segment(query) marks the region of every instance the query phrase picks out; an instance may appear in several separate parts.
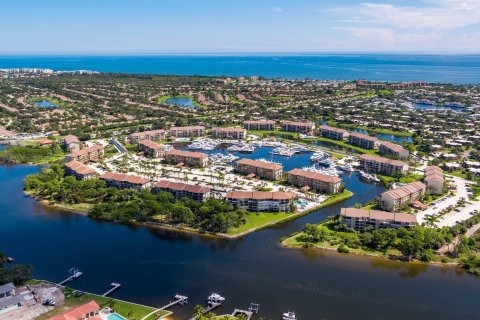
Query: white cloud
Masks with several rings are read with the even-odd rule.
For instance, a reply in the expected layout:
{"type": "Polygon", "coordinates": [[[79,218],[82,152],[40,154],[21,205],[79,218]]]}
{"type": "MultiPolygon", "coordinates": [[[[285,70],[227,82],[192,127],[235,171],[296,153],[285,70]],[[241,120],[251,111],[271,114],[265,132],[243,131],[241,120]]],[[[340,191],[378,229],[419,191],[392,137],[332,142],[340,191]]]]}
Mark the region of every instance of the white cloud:
{"type": "Polygon", "coordinates": [[[279,7],[274,6],[273,8],[272,6],[272,10],[276,12],[282,12],[285,10],[279,7]]]}

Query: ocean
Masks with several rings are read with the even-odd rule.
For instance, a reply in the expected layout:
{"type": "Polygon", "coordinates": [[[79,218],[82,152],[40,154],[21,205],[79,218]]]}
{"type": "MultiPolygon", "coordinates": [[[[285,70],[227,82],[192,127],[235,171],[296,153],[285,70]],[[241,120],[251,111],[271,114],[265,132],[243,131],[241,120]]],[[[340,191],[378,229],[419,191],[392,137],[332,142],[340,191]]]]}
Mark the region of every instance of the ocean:
{"type": "Polygon", "coordinates": [[[365,79],[375,81],[422,81],[443,83],[474,84],[480,83],[480,55],[411,54],[250,54],[221,54],[182,55],[30,55],[0,56],[0,68],[48,68],[56,70],[92,70],[102,72],[137,73],[150,74],[225,76],[260,76],[272,78],[306,79],[350,80],[365,79]]]}

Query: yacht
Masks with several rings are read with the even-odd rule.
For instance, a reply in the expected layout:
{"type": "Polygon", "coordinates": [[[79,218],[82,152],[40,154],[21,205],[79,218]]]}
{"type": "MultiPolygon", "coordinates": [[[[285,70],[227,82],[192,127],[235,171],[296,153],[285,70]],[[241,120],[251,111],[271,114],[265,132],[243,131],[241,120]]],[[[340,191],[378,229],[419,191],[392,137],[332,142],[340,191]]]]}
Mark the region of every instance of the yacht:
{"type": "Polygon", "coordinates": [[[293,148],[293,150],[297,153],[309,153],[312,151],[306,147],[301,145],[298,145],[293,148]]]}
{"type": "Polygon", "coordinates": [[[325,153],[321,151],[316,151],[310,158],[310,159],[312,162],[316,162],[322,160],[323,160],[328,157],[328,154],[325,153]]]}
{"type": "Polygon", "coordinates": [[[349,163],[348,163],[343,166],[340,166],[339,164],[338,168],[343,171],[349,172],[353,172],[354,170],[353,166],[349,163]]]}
{"type": "Polygon", "coordinates": [[[212,302],[217,303],[225,301],[225,298],[220,295],[217,293],[213,293],[207,298],[207,302],[212,302]]]}
{"type": "Polygon", "coordinates": [[[295,312],[289,311],[285,313],[283,313],[282,318],[282,320],[298,320],[297,316],[296,316],[295,312]]]}
{"type": "Polygon", "coordinates": [[[293,150],[285,147],[276,147],[278,148],[274,148],[271,153],[275,155],[277,155],[289,157],[293,156],[295,153],[293,150]]]}
{"type": "Polygon", "coordinates": [[[317,162],[320,166],[321,165],[325,166],[330,167],[333,163],[331,159],[327,157],[327,158],[320,160],[317,162]]]}

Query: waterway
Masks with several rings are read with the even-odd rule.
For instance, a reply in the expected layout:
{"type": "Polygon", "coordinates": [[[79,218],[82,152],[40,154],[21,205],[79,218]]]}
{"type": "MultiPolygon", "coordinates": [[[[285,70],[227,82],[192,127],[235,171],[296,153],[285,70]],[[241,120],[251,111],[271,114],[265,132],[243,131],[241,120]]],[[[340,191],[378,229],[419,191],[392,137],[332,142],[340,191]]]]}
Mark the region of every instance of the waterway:
{"type": "Polygon", "coordinates": [[[213,291],[217,291],[228,299],[221,312],[231,312],[234,307],[246,308],[250,302],[261,303],[261,314],[268,319],[279,319],[281,313],[293,308],[301,319],[415,319],[478,319],[480,315],[478,300],[480,279],[465,273],[461,269],[394,262],[376,258],[360,257],[309,250],[284,249],[279,246],[279,239],[301,229],[304,224],[317,222],[339,212],[340,207],[370,200],[384,190],[380,185],[361,183],[356,175],[344,176],[345,185],[356,195],[341,203],[289,222],[269,228],[236,240],[225,240],[152,228],[126,226],[94,221],[84,216],[40,205],[21,193],[22,182],[27,174],[38,172],[38,166],[0,166],[0,248],[21,263],[32,263],[35,277],[56,281],[63,280],[69,267],[78,266],[85,276],[71,284],[74,288],[99,293],[105,292],[112,281],[122,283],[122,288],[113,297],[156,306],[167,303],[177,292],[191,297],[188,307],[174,309],[176,319],[185,319],[190,315],[191,309],[213,291]]]}

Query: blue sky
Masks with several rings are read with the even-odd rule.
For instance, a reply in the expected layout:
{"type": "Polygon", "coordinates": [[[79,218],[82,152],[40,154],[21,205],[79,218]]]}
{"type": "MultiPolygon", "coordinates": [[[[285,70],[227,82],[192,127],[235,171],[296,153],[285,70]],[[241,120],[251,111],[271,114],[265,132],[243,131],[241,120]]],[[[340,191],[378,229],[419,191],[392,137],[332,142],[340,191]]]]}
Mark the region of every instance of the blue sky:
{"type": "Polygon", "coordinates": [[[357,52],[361,51],[456,52],[480,52],[480,0],[381,0],[368,2],[349,0],[152,0],[1,0],[0,5],[1,20],[0,37],[0,53],[197,53],[220,52],[357,52]]]}

